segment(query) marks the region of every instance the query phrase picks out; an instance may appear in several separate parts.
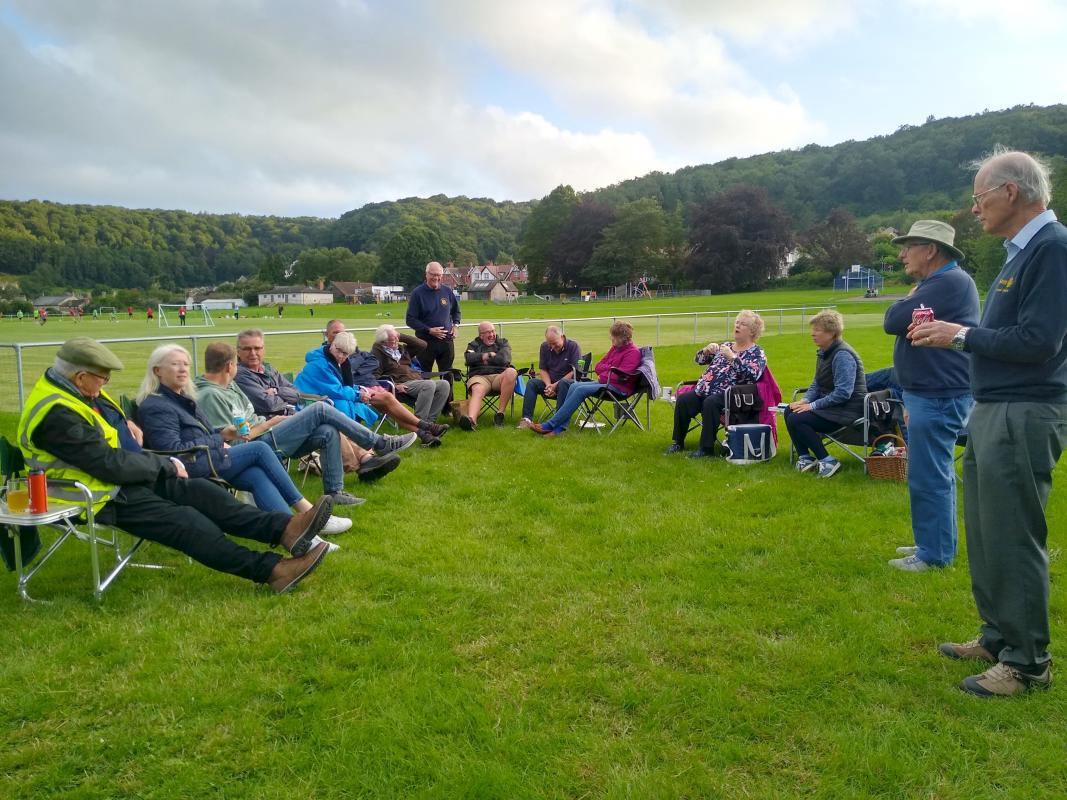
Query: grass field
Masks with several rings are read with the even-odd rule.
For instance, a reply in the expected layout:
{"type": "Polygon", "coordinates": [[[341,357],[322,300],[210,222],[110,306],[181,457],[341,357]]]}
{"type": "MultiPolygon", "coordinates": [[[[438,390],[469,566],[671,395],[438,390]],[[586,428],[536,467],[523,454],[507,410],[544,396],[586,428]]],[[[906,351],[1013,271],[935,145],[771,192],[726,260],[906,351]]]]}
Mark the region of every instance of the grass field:
{"type": "MultiPolygon", "coordinates": [[[[36,591],[49,605],[23,605],[8,575],[0,599],[7,623],[0,634],[0,797],[299,798],[414,797],[515,798],[1065,797],[1063,730],[1067,727],[1067,694],[1063,689],[1010,701],[981,702],[953,688],[973,668],[937,656],[936,642],[971,637],[977,629],[964,552],[955,566],[932,574],[902,574],[884,564],[911,537],[905,486],[868,480],[854,461],[828,482],[790,471],[785,451],[769,464],[746,468],[661,456],[669,438],[671,407],[657,401],[651,434],[625,430],[609,437],[581,431],[550,441],[510,428],[448,433],[443,449],[407,451],[402,468],[379,484],[355,487],[367,500],[337,553],[295,594],[279,598],[152,546],[146,553],[174,570],[125,572],[98,606],[90,597],[86,553],[74,547],[39,577],[36,591]]],[[[672,311],[837,303],[849,323],[846,336],[872,368],[889,362],[891,343],[876,323],[884,306],[804,293],[769,293],[752,297],[705,298],[672,311]]],[[[798,321],[762,340],[784,392],[811,381],[813,345],[798,321]]],[[[1058,486],[1049,507],[1053,540],[1052,628],[1054,652],[1066,637],[1060,534],[1067,504],[1058,486]]],[[[656,349],[661,380],[668,384],[696,376],[691,344],[667,341],[656,349]]],[[[477,309],[468,305],[464,319],[493,318],[583,316],[575,306],[477,309]]],[[[294,368],[315,337],[271,337],[283,368],[294,368]]],[[[573,337],[598,354],[604,350],[607,324],[589,324],[573,337]]],[[[523,363],[537,337],[507,333],[523,363]]],[[[659,303],[594,309],[629,318],[659,303]]],[[[355,328],[382,320],[339,313],[355,328]]],[[[0,428],[10,436],[17,414],[0,414],[0,428]]],[[[638,342],[650,340],[653,328],[638,322],[638,342]]],[[[74,331],[48,322],[57,341],[74,331]]]]}

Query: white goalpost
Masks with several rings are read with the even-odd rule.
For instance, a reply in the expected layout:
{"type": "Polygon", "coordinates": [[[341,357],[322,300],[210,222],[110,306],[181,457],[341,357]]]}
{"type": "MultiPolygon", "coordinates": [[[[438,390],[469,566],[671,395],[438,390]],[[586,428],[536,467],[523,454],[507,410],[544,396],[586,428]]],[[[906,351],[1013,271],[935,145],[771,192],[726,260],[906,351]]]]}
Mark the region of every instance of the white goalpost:
{"type": "Polygon", "coordinates": [[[214,327],[215,323],[209,309],[200,304],[158,304],[157,309],[157,320],[159,328],[190,327],[214,327]],[[186,312],[184,322],[181,318],[181,311],[184,307],[186,312]]]}

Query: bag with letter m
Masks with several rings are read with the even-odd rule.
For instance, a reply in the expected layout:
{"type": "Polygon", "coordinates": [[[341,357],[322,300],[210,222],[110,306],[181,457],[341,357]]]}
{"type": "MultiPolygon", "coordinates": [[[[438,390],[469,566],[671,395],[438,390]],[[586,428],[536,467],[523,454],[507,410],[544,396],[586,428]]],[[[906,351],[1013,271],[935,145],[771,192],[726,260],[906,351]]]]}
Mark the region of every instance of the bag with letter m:
{"type": "Polygon", "coordinates": [[[728,463],[739,465],[748,465],[770,460],[776,453],[776,448],[770,426],[765,424],[740,424],[729,426],[726,430],[725,445],[728,463]]]}

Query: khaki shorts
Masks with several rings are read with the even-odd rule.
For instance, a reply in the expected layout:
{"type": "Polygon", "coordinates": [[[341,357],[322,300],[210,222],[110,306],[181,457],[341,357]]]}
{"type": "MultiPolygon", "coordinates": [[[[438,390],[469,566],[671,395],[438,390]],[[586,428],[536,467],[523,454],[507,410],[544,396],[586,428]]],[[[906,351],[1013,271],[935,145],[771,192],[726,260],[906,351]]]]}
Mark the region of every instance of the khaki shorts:
{"type": "Polygon", "coordinates": [[[467,382],[467,388],[472,388],[476,385],[482,385],[486,387],[488,391],[499,392],[501,387],[503,373],[489,375],[482,375],[471,377],[467,382]]]}

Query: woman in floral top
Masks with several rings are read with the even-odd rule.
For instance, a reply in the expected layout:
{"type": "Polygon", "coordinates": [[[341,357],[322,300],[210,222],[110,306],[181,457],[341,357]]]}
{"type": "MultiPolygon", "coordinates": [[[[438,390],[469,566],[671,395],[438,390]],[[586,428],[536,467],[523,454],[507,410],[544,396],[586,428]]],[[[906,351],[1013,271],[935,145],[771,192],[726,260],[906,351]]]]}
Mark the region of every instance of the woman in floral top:
{"type": "Polygon", "coordinates": [[[665,452],[670,455],[684,450],[684,443],[691,421],[699,413],[703,416],[699,448],[689,454],[689,458],[713,457],[720,418],[725,408],[725,392],[730,386],[757,382],[766,367],[766,357],[763,349],[755,343],[764,330],[764,320],[753,311],[743,310],[735,318],[734,341],[721,344],[711,343],[696,353],[695,362],[707,367],[692,391],[677,395],[675,408],[673,442],[665,452]]]}

